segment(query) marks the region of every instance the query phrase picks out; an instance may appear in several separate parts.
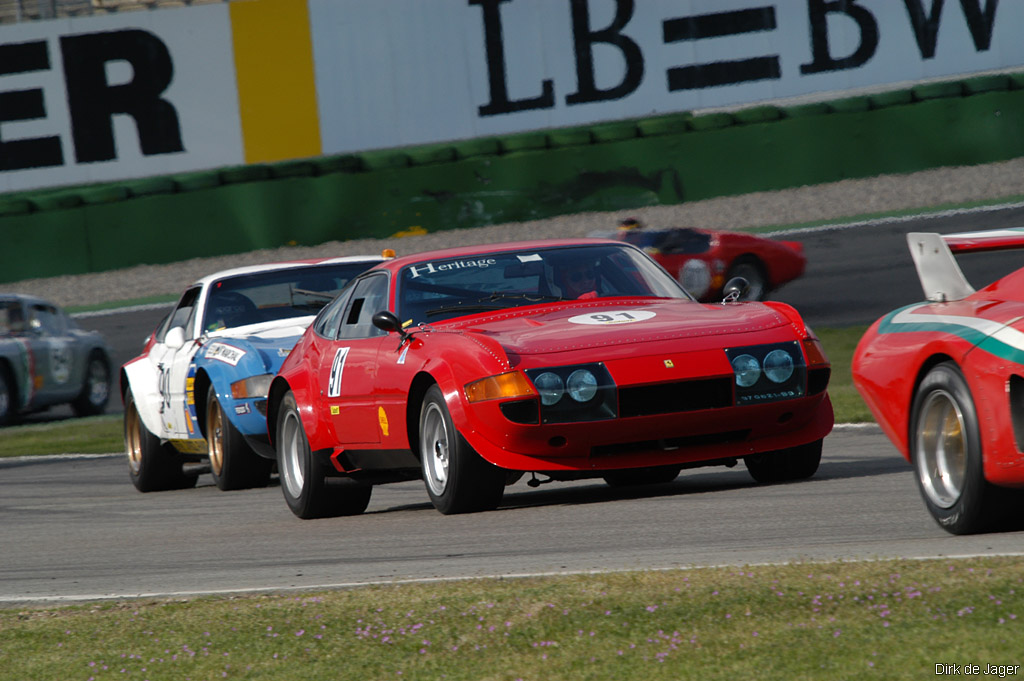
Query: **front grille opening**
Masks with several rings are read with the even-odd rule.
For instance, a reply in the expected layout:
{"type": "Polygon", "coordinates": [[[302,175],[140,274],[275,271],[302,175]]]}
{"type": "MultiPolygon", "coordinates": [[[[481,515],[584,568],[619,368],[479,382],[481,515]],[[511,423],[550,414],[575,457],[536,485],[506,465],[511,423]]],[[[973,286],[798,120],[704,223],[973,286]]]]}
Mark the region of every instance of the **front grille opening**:
{"type": "Polygon", "coordinates": [[[632,417],[730,407],[732,403],[732,377],[723,377],[619,388],[619,417],[632,417]]]}
{"type": "Polygon", "coordinates": [[[1017,451],[1020,452],[1024,451],[1024,409],[1024,378],[1017,375],[1011,375],[1009,382],[1010,415],[1017,451]]]}
{"type": "Polygon", "coordinates": [[[720,444],[743,441],[751,434],[749,429],[738,430],[653,440],[648,440],[597,446],[592,448],[591,457],[597,457],[630,454],[653,451],[669,451],[697,447],[703,447],[720,444]]]}
{"type": "Polygon", "coordinates": [[[830,377],[830,368],[825,367],[823,368],[816,368],[808,370],[808,386],[807,391],[808,395],[812,395],[824,392],[827,388],[830,377]]]}

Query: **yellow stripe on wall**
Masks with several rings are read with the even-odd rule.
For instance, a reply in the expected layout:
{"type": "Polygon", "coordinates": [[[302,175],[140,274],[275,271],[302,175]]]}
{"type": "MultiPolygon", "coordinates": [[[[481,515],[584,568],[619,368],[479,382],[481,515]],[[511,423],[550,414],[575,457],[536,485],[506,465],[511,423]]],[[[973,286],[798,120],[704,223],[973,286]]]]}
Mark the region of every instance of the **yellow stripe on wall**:
{"type": "Polygon", "coordinates": [[[229,3],[236,73],[245,158],[246,163],[269,162],[320,155],[321,147],[309,13],[306,0],[243,0],[229,3]]]}

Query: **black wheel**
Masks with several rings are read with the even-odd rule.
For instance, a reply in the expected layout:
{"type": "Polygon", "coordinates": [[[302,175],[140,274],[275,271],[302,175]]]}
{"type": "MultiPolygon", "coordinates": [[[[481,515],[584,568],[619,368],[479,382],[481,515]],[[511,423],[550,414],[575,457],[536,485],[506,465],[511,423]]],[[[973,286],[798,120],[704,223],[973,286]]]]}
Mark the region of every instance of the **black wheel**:
{"type": "Polygon", "coordinates": [[[423,477],[431,501],[437,510],[444,514],[451,514],[495,509],[499,505],[504,491],[506,472],[481,458],[455,429],[440,388],[434,384],[427,392],[421,407],[419,423],[419,446],[423,477]]]}
{"type": "Polygon", "coordinates": [[[726,282],[735,277],[741,277],[747,280],[748,284],[747,292],[742,296],[740,300],[757,301],[763,300],[767,296],[770,287],[764,267],[760,260],[753,256],[742,256],[732,265],[726,277],[726,282]]]}
{"type": "Polygon", "coordinates": [[[0,364],[0,426],[7,425],[12,419],[15,409],[16,395],[14,389],[14,384],[10,377],[6,367],[0,364]]]}
{"type": "Polygon", "coordinates": [[[991,485],[984,479],[982,450],[977,415],[969,388],[959,369],[953,363],[944,363],[936,366],[925,376],[913,400],[911,416],[910,449],[918,486],[928,510],[941,527],[953,534],[970,534],[990,529],[998,519],[998,505],[1006,496],[1003,490],[991,485]]]}
{"type": "Polygon", "coordinates": [[[72,409],[77,416],[91,416],[103,413],[109,400],[110,392],[110,369],[108,360],[99,352],[94,352],[89,356],[81,393],[71,404],[72,409]]]}
{"type": "Polygon", "coordinates": [[[607,484],[613,487],[638,486],[642,485],[665,484],[669,483],[676,479],[680,471],[680,467],[674,466],[655,467],[621,470],[606,473],[603,478],[607,484]]]}
{"type": "Polygon", "coordinates": [[[198,476],[187,474],[183,470],[183,459],[170,445],[161,443],[159,439],[147,429],[139,414],[131,391],[129,390],[125,397],[124,430],[125,451],[128,459],[130,476],[133,484],[141,492],[147,492],[194,487],[198,476]]]}
{"type": "Polygon", "coordinates": [[[285,394],[280,405],[275,441],[281,486],[286,502],[293,513],[300,518],[307,519],[361,514],[368,507],[373,487],[346,479],[327,478],[320,464],[312,455],[293,393],[289,391],[285,394]]]}
{"type": "Polygon", "coordinates": [[[743,460],[750,474],[758,483],[771,483],[791,481],[812,478],[819,466],[822,452],[823,440],[818,440],[807,444],[788,449],[747,456],[743,460]]]}
{"type": "Polygon", "coordinates": [[[273,462],[255,453],[227,417],[218,400],[215,388],[211,385],[208,391],[206,406],[206,436],[212,476],[217,487],[222,490],[233,490],[266,486],[269,481],[273,462]]]}

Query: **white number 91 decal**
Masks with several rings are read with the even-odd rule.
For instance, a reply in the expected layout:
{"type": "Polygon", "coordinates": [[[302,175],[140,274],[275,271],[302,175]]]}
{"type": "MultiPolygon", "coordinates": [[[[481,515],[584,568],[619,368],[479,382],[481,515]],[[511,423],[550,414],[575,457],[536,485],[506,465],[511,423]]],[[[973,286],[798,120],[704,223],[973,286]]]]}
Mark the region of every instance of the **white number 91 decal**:
{"type": "Polygon", "coordinates": [[[623,324],[637,322],[647,320],[657,316],[654,312],[643,310],[610,310],[603,312],[597,312],[579,315],[570,318],[568,321],[573,324],[594,325],[623,324]]]}

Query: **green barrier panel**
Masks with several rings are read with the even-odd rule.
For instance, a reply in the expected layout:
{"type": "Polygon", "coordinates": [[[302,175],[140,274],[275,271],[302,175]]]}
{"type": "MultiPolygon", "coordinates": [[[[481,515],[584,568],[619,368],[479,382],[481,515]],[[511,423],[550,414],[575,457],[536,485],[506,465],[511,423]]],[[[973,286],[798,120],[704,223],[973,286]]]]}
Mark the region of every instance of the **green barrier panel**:
{"type": "Polygon", "coordinates": [[[176,187],[175,183],[171,178],[165,177],[157,177],[131,181],[126,185],[129,195],[133,197],[140,197],[161,194],[166,194],[176,192],[176,187]]]}
{"type": "Polygon", "coordinates": [[[777,120],[782,117],[782,112],[778,107],[772,106],[761,106],[738,110],[734,113],[735,123],[743,125],[777,120]]]}
{"type": "Polygon", "coordinates": [[[691,113],[682,113],[645,119],[638,121],[637,125],[640,135],[645,136],[651,136],[669,134],[676,134],[685,132],[690,129],[689,122],[693,117],[691,113]]]}
{"type": "Polygon", "coordinates": [[[498,155],[501,151],[501,144],[497,138],[481,138],[461,141],[454,143],[457,160],[482,156],[498,155]]]}
{"type": "Polygon", "coordinates": [[[520,151],[538,150],[545,149],[548,143],[547,134],[544,132],[527,132],[498,139],[501,151],[506,153],[520,151]]]}
{"type": "Polygon", "coordinates": [[[618,122],[596,125],[591,128],[591,132],[595,142],[612,142],[634,138],[638,136],[639,131],[635,121],[620,121],[618,122]]]}
{"type": "Polygon", "coordinates": [[[921,85],[913,87],[911,91],[914,99],[920,101],[950,97],[960,97],[963,93],[963,88],[960,82],[942,82],[921,85]]]}
{"type": "Polygon", "coordinates": [[[180,192],[189,192],[216,187],[222,185],[221,172],[214,170],[212,171],[201,171],[176,175],[172,177],[176,190],[180,192]]]}
{"type": "Polygon", "coordinates": [[[1009,89],[1011,84],[1010,78],[1005,74],[994,74],[994,75],[974,77],[962,81],[963,88],[965,94],[970,95],[993,91],[1001,91],[1009,89]]]}
{"type": "Polygon", "coordinates": [[[340,172],[359,172],[363,170],[363,164],[362,160],[359,156],[351,155],[338,156],[312,159],[316,175],[340,172]]]}
{"type": "Polygon", "coordinates": [[[548,142],[552,148],[567,147],[590,144],[595,140],[589,128],[566,128],[564,129],[555,129],[548,132],[548,142]]]}
{"type": "Polygon", "coordinates": [[[250,165],[227,168],[220,171],[220,178],[224,184],[230,184],[250,182],[260,182],[271,178],[271,170],[269,166],[261,164],[250,165]]]}
{"type": "MultiPolygon", "coordinates": [[[[83,203],[87,196],[103,195],[97,187],[9,196],[0,204],[10,206],[0,220],[5,246],[0,252],[0,275],[5,281],[112,269],[142,263],[157,263],[299,243],[303,244],[524,221],[571,212],[620,210],[889,173],[911,172],[931,167],[989,162],[1024,156],[1024,89],[1015,88],[965,96],[934,97],[929,89],[922,100],[878,108],[877,100],[862,98],[841,113],[832,105],[783,108],[777,120],[757,121],[727,113],[652,119],[651,129],[677,129],[647,137],[643,120],[619,127],[641,134],[616,141],[558,146],[554,131],[451,143],[455,160],[409,166],[412,149],[309,160],[313,175],[297,174],[257,182],[250,178],[275,174],[277,166],[178,174],[165,178],[162,187],[177,190],[136,195],[137,182],[122,183],[128,200],[83,203]]],[[[419,158],[448,158],[439,148],[423,150],[419,158]]],[[[509,238],[529,237],[510,230],[509,238]]],[[[956,82],[958,93],[969,88],[956,82]]]]}
{"type": "Polygon", "coordinates": [[[798,118],[808,116],[818,116],[827,114],[831,111],[828,104],[824,102],[818,102],[782,107],[782,117],[787,118],[798,118]]]}
{"type": "Polygon", "coordinates": [[[411,165],[410,157],[404,152],[392,150],[378,151],[368,152],[361,155],[363,168],[370,171],[405,167],[411,165]]]}
{"type": "Polygon", "coordinates": [[[829,103],[829,111],[837,113],[855,113],[867,111],[872,107],[868,97],[863,96],[851,97],[833,101],[829,103]]]}
{"type": "Polygon", "coordinates": [[[451,145],[447,144],[412,148],[406,150],[407,155],[412,165],[419,165],[449,162],[455,160],[456,156],[455,148],[451,145]]]}
{"type": "Polygon", "coordinates": [[[910,90],[899,90],[894,91],[869,95],[868,98],[871,108],[876,109],[907,104],[909,104],[914,100],[910,90]]]}
{"type": "Polygon", "coordinates": [[[117,202],[125,200],[130,197],[127,187],[119,185],[108,185],[106,186],[94,187],[81,190],[80,197],[85,204],[96,204],[117,202]]]}
{"type": "Polygon", "coordinates": [[[21,215],[29,213],[33,210],[33,204],[28,199],[20,198],[12,198],[8,199],[0,200],[0,217],[10,215],[21,215]]]}
{"type": "Polygon", "coordinates": [[[731,126],[735,123],[735,118],[731,113],[715,113],[696,116],[689,121],[689,127],[696,131],[702,131],[723,128],[731,126]]]}
{"type": "Polygon", "coordinates": [[[272,178],[308,177],[316,174],[316,167],[312,161],[306,160],[277,163],[270,167],[270,173],[272,178]]]}
{"type": "Polygon", "coordinates": [[[84,203],[80,193],[74,190],[39,195],[30,199],[35,209],[39,211],[62,210],[76,208],[84,203]]]}

